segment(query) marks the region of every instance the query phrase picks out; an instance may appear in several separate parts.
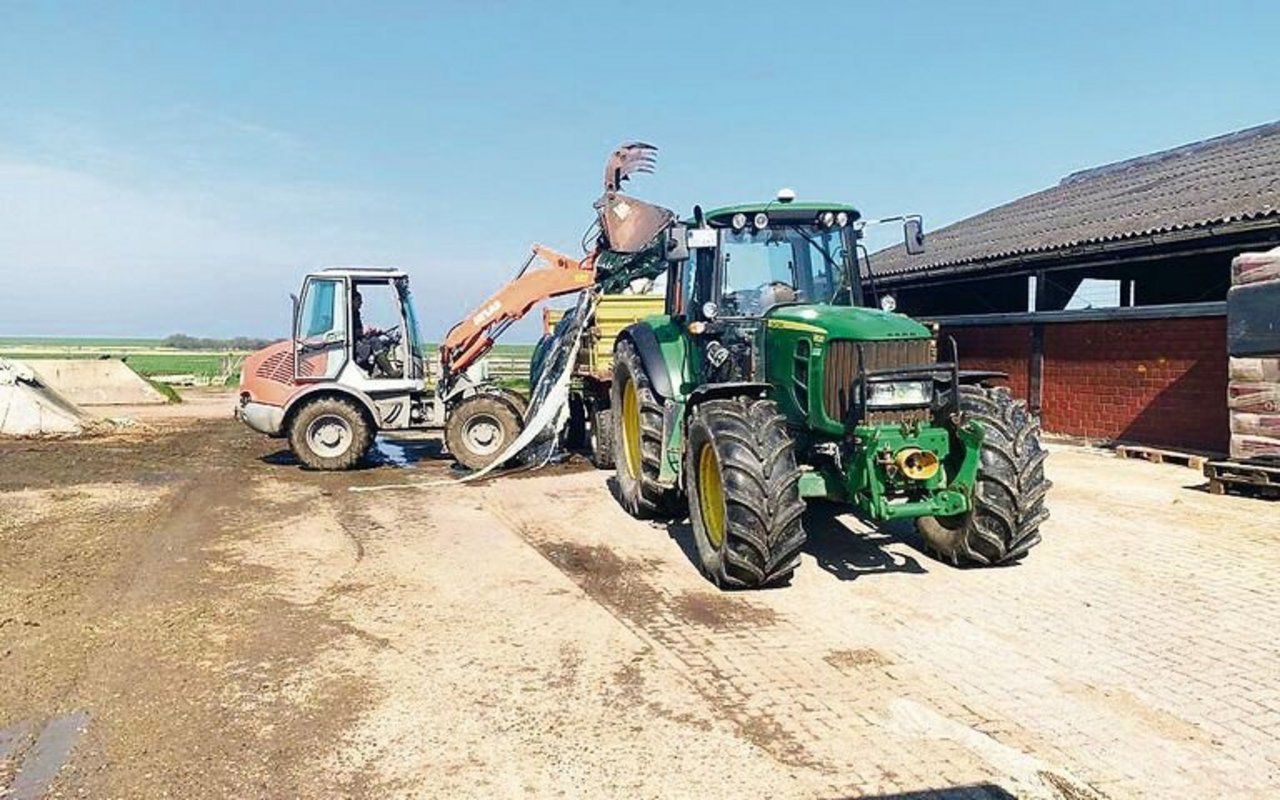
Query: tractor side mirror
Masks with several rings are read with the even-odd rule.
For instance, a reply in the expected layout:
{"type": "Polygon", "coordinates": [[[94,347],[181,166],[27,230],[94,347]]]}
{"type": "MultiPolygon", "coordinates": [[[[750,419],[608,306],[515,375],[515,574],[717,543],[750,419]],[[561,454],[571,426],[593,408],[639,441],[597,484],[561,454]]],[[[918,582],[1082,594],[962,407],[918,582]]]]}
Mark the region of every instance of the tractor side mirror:
{"type": "Polygon", "coordinates": [[[906,252],[910,255],[919,255],[925,253],[925,239],[922,218],[918,216],[908,217],[904,222],[904,235],[906,252]]]}
{"type": "Polygon", "coordinates": [[[666,239],[665,256],[668,261],[673,262],[685,261],[689,258],[688,239],[688,231],[684,225],[673,225],[668,229],[666,239]]]}

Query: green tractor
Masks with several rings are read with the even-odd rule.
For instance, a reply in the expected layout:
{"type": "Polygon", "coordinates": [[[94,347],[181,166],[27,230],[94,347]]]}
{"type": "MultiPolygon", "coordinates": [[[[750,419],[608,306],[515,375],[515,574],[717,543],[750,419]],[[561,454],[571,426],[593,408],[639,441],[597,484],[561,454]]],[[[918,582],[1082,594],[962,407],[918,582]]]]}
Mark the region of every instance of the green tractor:
{"type": "MultiPolygon", "coordinates": [[[[999,374],[960,371],[953,341],[940,362],[936,330],[900,314],[864,306],[857,254],[863,229],[858,212],[849,205],[798,203],[785,191],[774,202],[722,208],[669,227],[660,239],[668,277],[664,313],[627,327],[615,342],[611,398],[618,493],[629,514],[646,518],[689,515],[702,570],[721,588],[757,588],[786,582],[795,570],[806,537],[803,518],[806,499],[821,498],[846,503],[870,520],[914,519],[927,547],[952,564],[995,565],[1016,561],[1040,540],[1047,488],[1038,421],[1006,389],[987,386],[999,374]]],[[[918,252],[924,239],[918,217],[904,220],[909,251],[918,252]]]]}

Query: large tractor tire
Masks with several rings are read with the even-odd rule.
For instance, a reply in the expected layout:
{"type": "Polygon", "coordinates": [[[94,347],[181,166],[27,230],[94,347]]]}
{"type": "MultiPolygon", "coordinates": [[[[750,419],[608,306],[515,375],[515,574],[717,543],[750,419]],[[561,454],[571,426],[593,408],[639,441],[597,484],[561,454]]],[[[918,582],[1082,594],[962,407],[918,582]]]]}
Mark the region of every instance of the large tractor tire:
{"type": "Polygon", "coordinates": [[[354,401],[337,397],[321,397],[308,402],[294,414],[289,424],[288,439],[291,450],[304,466],[318,470],[345,470],[356,466],[369,450],[374,437],[374,431],[362,410],[354,401]]]}
{"type": "Polygon", "coordinates": [[[1049,515],[1044,501],[1051,484],[1044,476],[1044,464],[1048,453],[1041,447],[1039,421],[1027,411],[1024,403],[1015,400],[1007,389],[961,386],[961,409],[968,418],[979,422],[985,430],[981,451],[981,462],[972,498],[974,507],[967,513],[951,517],[925,517],[917,520],[917,527],[927,546],[952,564],[990,566],[1010,563],[1023,557],[1040,539],[1039,526],[1049,515]]]}
{"type": "Polygon", "coordinates": [[[623,340],[616,345],[611,391],[612,443],[620,499],[627,512],[638,518],[656,518],[669,517],[678,513],[679,496],[676,490],[662,485],[659,481],[662,447],[662,408],[654,393],[637,351],[631,341],[623,340]]]}
{"type": "Polygon", "coordinates": [[[520,434],[522,423],[511,403],[504,398],[486,394],[477,394],[464,399],[450,410],[445,430],[445,439],[448,450],[461,465],[473,470],[482,469],[490,465],[520,434]]]}
{"type": "Polygon", "coordinates": [[[744,398],[705,401],[693,410],[688,428],[684,473],[695,542],[704,572],[720,588],[758,588],[783,583],[793,576],[806,535],[801,522],[805,507],[799,492],[799,472],[792,438],[774,401],[744,398]]]}

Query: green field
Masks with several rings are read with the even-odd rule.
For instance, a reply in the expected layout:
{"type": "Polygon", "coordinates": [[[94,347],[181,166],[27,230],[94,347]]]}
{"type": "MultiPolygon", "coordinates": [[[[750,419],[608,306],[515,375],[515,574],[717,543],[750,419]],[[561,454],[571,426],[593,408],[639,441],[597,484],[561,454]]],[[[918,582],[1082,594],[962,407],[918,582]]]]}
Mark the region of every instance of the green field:
{"type": "MultiPolygon", "coordinates": [[[[180,350],[161,347],[157,339],[125,339],[54,337],[0,337],[0,357],[17,360],[46,359],[122,358],[137,372],[143,376],[192,375],[202,379],[213,379],[225,372],[225,361],[230,358],[238,359],[248,354],[240,352],[235,353],[180,350]]],[[[492,356],[504,359],[529,360],[534,348],[534,344],[500,344],[493,347],[492,356]]],[[[228,380],[228,384],[236,384],[240,377],[236,369],[228,380]]],[[[427,345],[427,353],[434,354],[439,345],[427,345]]]]}
{"type": "Polygon", "coordinates": [[[36,349],[51,348],[81,350],[146,349],[159,347],[161,340],[144,338],[107,338],[85,337],[0,337],[0,349],[36,349]]]}

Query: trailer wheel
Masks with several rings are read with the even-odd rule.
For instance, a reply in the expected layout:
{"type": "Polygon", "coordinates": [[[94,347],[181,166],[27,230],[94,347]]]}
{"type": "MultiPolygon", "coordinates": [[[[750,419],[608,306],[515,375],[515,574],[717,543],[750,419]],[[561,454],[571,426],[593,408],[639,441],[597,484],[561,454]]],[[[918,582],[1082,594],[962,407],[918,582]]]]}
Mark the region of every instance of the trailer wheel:
{"type": "Polygon", "coordinates": [[[801,519],[805,509],[799,490],[800,471],[797,465],[793,440],[774,401],[741,398],[730,400],[711,400],[700,404],[692,411],[686,443],[684,471],[692,528],[703,571],[720,588],[758,588],[787,582],[795,571],[806,536],[801,519]]]}
{"type": "Polygon", "coordinates": [[[1044,500],[1052,483],[1045,478],[1043,467],[1048,453],[1041,446],[1039,421],[1005,389],[961,386],[961,411],[984,426],[985,434],[981,448],[981,462],[972,497],[974,507],[967,513],[951,517],[925,517],[917,520],[917,527],[927,546],[954,565],[1000,565],[1020,559],[1040,540],[1039,526],[1049,516],[1044,500]]]}
{"type": "Polygon", "coordinates": [[[512,406],[505,399],[485,394],[476,394],[465,399],[449,410],[445,431],[446,446],[457,461],[468,469],[477,470],[489,466],[514,441],[521,431],[521,423],[512,406]]]}
{"type": "Polygon", "coordinates": [[[633,516],[640,518],[670,517],[677,513],[679,496],[677,490],[662,485],[659,481],[662,447],[662,408],[655,396],[637,351],[631,341],[623,340],[616,345],[611,392],[612,443],[615,448],[616,477],[623,507],[633,516]]]}
{"type": "Polygon", "coordinates": [[[573,451],[580,451],[588,446],[588,414],[586,405],[582,397],[578,393],[570,394],[568,403],[569,411],[568,418],[562,436],[562,442],[566,450],[573,451]]]}
{"type": "Polygon", "coordinates": [[[353,401],[337,397],[322,397],[308,402],[294,414],[289,426],[288,439],[292,452],[308,468],[319,470],[343,470],[352,468],[364,457],[372,443],[373,431],[362,410],[353,401]]]}
{"type": "Polygon", "coordinates": [[[587,436],[591,463],[598,469],[606,470],[615,468],[613,438],[613,423],[611,409],[594,409],[590,412],[587,436]]]}

